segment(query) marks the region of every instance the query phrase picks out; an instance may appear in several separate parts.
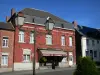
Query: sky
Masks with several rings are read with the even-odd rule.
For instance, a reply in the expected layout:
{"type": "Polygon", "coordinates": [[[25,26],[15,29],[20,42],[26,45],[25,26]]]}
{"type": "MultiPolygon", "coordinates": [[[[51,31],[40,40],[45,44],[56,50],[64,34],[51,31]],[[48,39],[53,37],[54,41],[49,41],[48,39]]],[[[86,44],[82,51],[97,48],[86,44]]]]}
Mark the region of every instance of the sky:
{"type": "Polygon", "coordinates": [[[33,8],[41,10],[47,11],[65,20],[69,22],[71,22],[75,20],[76,20],[79,25],[87,26],[89,27],[96,28],[100,28],[100,0],[0,0],[0,21],[6,22],[5,21],[6,16],[10,16],[11,15],[10,10],[11,12],[11,8],[14,8],[17,12],[25,8],[33,8]]]}

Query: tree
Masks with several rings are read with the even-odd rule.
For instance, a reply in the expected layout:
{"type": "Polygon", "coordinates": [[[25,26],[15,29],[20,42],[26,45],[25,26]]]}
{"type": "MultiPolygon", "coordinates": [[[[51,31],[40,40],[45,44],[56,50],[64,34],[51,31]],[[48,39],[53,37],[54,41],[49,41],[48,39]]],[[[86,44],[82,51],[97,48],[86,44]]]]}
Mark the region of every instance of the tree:
{"type": "Polygon", "coordinates": [[[84,58],[80,57],[77,64],[76,71],[75,69],[74,75],[99,75],[99,73],[94,62],[88,57],[82,57],[84,58]]]}

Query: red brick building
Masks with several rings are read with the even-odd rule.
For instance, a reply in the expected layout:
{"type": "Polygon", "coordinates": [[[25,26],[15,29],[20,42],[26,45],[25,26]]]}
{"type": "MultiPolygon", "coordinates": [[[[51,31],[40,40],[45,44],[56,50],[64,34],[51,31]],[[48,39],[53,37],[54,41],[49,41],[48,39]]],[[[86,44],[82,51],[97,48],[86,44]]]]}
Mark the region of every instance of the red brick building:
{"type": "Polygon", "coordinates": [[[74,28],[72,24],[56,16],[51,14],[48,12],[43,11],[29,8],[26,8],[22,10],[21,11],[16,13],[14,9],[12,9],[11,14],[11,18],[7,21],[10,22],[14,25],[15,29],[15,33],[14,52],[14,70],[21,70],[32,69],[32,65],[34,50],[34,28],[36,32],[36,51],[36,67],[37,69],[43,66],[50,66],[50,64],[52,61],[55,62],[56,66],[62,67],[69,66],[69,65],[72,66],[76,64],[75,46],[75,33],[74,28]],[[47,20],[48,16],[49,17],[54,21],[54,27],[50,34],[48,34],[48,32],[45,28],[45,24],[47,20]],[[24,24],[22,26],[18,25],[18,21],[22,21],[22,19],[19,20],[17,19],[22,17],[24,17],[24,24]],[[46,60],[46,65],[45,63],[46,60]],[[42,66],[41,64],[42,62],[42,66]]]}
{"type": "Polygon", "coordinates": [[[14,28],[12,24],[10,23],[8,23],[0,22],[0,68],[9,68],[7,69],[12,70],[13,66],[13,49],[14,45],[13,47],[14,41],[14,28]]]}

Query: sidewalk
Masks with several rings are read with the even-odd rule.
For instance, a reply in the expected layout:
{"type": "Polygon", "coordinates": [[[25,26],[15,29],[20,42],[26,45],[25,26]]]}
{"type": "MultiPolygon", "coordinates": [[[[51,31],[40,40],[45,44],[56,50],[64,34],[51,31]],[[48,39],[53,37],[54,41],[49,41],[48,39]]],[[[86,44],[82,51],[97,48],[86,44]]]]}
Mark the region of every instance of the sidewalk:
{"type": "MultiPolygon", "coordinates": [[[[56,71],[60,71],[69,70],[76,69],[73,67],[68,67],[66,68],[56,68],[55,70],[51,69],[46,69],[40,70],[36,70],[36,74],[39,73],[51,72],[56,71]]],[[[32,70],[27,71],[29,70],[25,71],[18,71],[10,72],[0,73],[0,75],[19,75],[30,74],[28,75],[32,74],[32,70]]]]}

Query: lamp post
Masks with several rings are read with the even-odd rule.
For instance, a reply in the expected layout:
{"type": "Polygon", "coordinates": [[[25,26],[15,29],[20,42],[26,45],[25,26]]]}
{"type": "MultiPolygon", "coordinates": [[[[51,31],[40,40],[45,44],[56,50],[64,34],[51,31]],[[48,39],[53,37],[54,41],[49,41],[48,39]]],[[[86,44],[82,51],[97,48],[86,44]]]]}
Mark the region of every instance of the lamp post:
{"type": "MultiPolygon", "coordinates": [[[[24,25],[24,22],[25,18],[23,14],[24,13],[19,12],[17,15],[15,12],[15,21],[14,25],[17,26],[19,27],[17,28],[19,28],[24,25]]],[[[14,46],[13,49],[14,47],[13,52],[13,67],[12,71],[14,71],[14,61],[15,49],[15,40],[14,42],[14,46]]],[[[14,41],[16,38],[16,27],[15,29],[14,36],[14,41]]]]}
{"type": "MultiPolygon", "coordinates": [[[[54,26],[54,21],[49,17],[48,17],[45,24],[45,29],[48,31],[52,31],[52,30],[54,26]]],[[[34,50],[33,63],[33,75],[35,75],[35,63],[36,51],[36,27],[34,27],[34,50]]]]}

